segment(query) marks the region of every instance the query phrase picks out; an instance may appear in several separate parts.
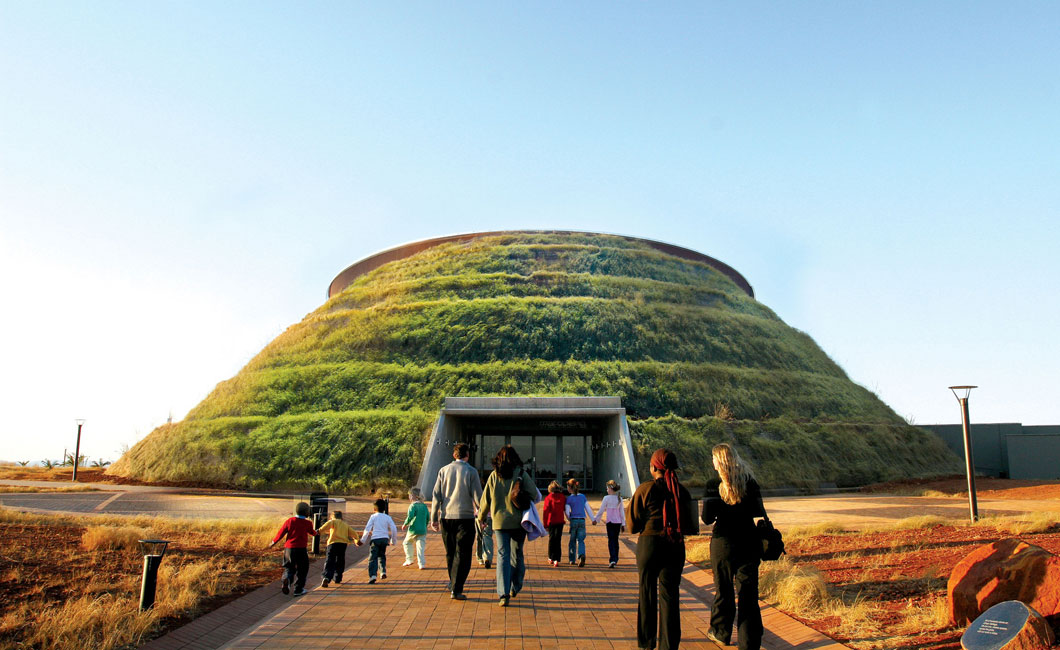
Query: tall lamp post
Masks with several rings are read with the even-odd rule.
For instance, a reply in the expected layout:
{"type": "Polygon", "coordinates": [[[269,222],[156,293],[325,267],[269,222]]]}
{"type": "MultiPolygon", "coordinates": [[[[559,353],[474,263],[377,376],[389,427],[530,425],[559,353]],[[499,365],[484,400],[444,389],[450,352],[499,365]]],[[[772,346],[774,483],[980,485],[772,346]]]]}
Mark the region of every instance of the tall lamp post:
{"type": "Polygon", "coordinates": [[[84,422],[85,424],[85,419],[79,418],[75,420],[77,427],[77,439],[73,461],[73,474],[72,479],[75,483],[77,480],[77,475],[79,456],[79,452],[81,433],[84,422]]]}
{"type": "Polygon", "coordinates": [[[961,406],[962,412],[963,437],[966,465],[966,471],[969,497],[970,515],[972,523],[978,521],[978,515],[975,485],[975,472],[972,445],[970,433],[968,400],[970,391],[978,386],[965,385],[966,386],[950,386],[949,388],[957,399],[961,406]]]}

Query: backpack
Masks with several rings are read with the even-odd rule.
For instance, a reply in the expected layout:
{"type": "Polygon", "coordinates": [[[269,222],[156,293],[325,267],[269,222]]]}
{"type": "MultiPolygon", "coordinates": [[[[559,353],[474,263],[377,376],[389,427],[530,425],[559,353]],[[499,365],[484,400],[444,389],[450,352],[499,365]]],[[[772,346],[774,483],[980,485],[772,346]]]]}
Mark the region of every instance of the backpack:
{"type": "Polygon", "coordinates": [[[779,559],[782,554],[786,554],[784,547],[784,542],[781,532],[774,527],[767,516],[757,522],[757,531],[762,547],[761,559],[765,561],[775,561],[779,559]]]}

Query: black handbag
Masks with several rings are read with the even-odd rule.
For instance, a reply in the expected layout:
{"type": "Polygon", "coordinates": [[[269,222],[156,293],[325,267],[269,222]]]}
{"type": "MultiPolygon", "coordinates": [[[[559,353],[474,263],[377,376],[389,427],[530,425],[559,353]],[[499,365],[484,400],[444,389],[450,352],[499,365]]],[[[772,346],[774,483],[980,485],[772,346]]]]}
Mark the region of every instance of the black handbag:
{"type": "Polygon", "coordinates": [[[775,561],[779,559],[781,555],[786,554],[784,547],[784,542],[781,532],[774,527],[767,516],[757,522],[757,531],[762,547],[761,559],[765,561],[775,561]]]}

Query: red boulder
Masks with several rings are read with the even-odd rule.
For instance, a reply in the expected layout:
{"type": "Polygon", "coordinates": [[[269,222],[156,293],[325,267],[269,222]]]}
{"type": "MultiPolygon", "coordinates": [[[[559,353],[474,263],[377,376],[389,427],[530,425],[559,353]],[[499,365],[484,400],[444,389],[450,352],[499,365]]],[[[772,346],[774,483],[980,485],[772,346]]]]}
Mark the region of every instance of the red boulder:
{"type": "Polygon", "coordinates": [[[1010,600],[1018,600],[1030,606],[1054,626],[1060,624],[1060,558],[1039,547],[1011,537],[977,548],[959,562],[951,573],[947,588],[951,619],[955,625],[966,626],[995,604],[1010,600]]]}

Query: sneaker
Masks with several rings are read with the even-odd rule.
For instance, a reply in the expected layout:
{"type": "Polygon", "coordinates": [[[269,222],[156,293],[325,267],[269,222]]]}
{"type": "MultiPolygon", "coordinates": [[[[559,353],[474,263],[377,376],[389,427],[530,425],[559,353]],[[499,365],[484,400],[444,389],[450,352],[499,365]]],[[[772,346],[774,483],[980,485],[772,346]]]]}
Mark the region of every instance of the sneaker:
{"type": "Polygon", "coordinates": [[[381,579],[385,579],[387,578],[387,574],[384,572],[380,575],[381,579]]]}
{"type": "Polygon", "coordinates": [[[329,585],[329,580],[325,578],[321,582],[320,586],[323,588],[327,588],[329,585]]]}
{"type": "Polygon", "coordinates": [[[282,581],[281,591],[285,595],[290,593],[290,582],[286,577],[282,581]]]}
{"type": "Polygon", "coordinates": [[[484,568],[488,570],[489,569],[491,568],[491,562],[490,560],[486,560],[484,564],[484,568]]]}
{"type": "Polygon", "coordinates": [[[580,567],[584,567],[585,563],[585,556],[584,555],[580,556],[579,555],[578,566],[580,567]]]}
{"type": "Polygon", "coordinates": [[[303,596],[307,593],[304,589],[300,589],[295,591],[292,595],[295,597],[303,596]]]}
{"type": "Polygon", "coordinates": [[[572,560],[569,562],[571,563],[569,564],[573,566],[576,565],[576,561],[572,560]]]}
{"type": "Polygon", "coordinates": [[[404,567],[411,566],[413,563],[414,562],[410,560],[406,560],[402,565],[404,567]]]}
{"type": "Polygon", "coordinates": [[[417,567],[419,570],[423,570],[427,568],[426,565],[421,565],[417,567]]]}
{"type": "Polygon", "coordinates": [[[451,599],[456,600],[461,600],[459,601],[467,600],[467,596],[462,593],[456,594],[458,593],[451,593],[451,599]]]}
{"type": "Polygon", "coordinates": [[[613,568],[616,566],[616,562],[610,562],[609,564],[609,568],[613,568]]]}
{"type": "Polygon", "coordinates": [[[376,578],[374,577],[370,577],[368,581],[368,584],[373,584],[376,582],[376,578]]]}
{"type": "Polygon", "coordinates": [[[507,596],[500,596],[498,605],[501,607],[508,607],[509,603],[509,597],[507,596]]]}

